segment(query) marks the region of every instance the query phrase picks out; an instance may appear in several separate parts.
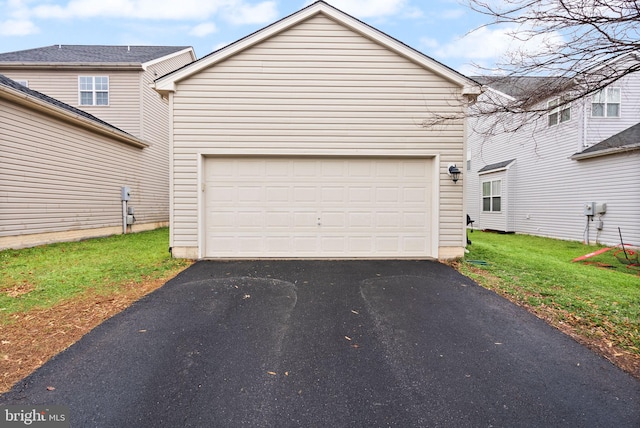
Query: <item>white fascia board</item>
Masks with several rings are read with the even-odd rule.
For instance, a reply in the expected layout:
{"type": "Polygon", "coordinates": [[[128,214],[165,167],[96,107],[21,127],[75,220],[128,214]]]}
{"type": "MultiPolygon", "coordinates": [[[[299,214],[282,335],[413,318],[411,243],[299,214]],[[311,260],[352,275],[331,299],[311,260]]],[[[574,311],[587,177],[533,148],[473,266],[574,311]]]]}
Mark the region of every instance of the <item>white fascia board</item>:
{"type": "Polygon", "coordinates": [[[577,153],[569,157],[569,159],[574,160],[578,160],[594,158],[604,156],[620,153],[628,152],[636,150],[640,150],[640,144],[631,144],[628,145],[610,148],[596,151],[592,152],[582,153],[577,153]]]}
{"type": "Polygon", "coordinates": [[[516,101],[516,98],[512,96],[500,91],[495,89],[490,86],[485,85],[484,87],[483,85],[483,92],[489,91],[501,97],[503,97],[510,101],[516,101]]]}
{"type": "Polygon", "coordinates": [[[175,91],[175,83],[180,81],[236,54],[289,28],[321,12],[331,19],[380,44],[400,55],[416,63],[465,89],[464,94],[476,95],[480,93],[480,87],[474,81],[417,51],[393,38],[323,2],[319,1],[279,21],[229,45],[183,68],[158,79],[155,84],[156,90],[161,93],[175,91]]]}
{"type": "Polygon", "coordinates": [[[158,58],[142,63],[143,70],[147,70],[147,68],[155,64],[175,57],[181,55],[185,53],[190,53],[193,60],[196,61],[196,56],[194,51],[192,47],[187,48],[162,57],[158,58]]]}

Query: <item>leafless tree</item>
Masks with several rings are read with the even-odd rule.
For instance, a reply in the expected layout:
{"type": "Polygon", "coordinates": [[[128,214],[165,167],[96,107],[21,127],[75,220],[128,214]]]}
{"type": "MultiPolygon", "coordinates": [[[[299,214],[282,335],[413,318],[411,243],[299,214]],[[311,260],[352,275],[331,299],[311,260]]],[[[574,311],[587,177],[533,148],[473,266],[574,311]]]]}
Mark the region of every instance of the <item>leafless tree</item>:
{"type": "MultiPolygon", "coordinates": [[[[505,27],[511,29],[509,34],[520,48],[509,52],[494,69],[480,69],[485,76],[480,83],[485,84],[497,89],[509,88],[514,97],[484,96],[483,104],[473,109],[475,115],[499,117],[502,113],[510,115],[513,131],[533,117],[547,114],[550,108],[545,101],[553,97],[559,97],[560,106],[589,95],[615,82],[628,74],[640,71],[640,1],[634,0],[466,0],[470,8],[487,16],[489,22],[481,27],[505,27]],[[514,114],[521,118],[514,122],[514,114]]],[[[425,124],[443,119],[434,116],[425,120],[425,124]]]]}

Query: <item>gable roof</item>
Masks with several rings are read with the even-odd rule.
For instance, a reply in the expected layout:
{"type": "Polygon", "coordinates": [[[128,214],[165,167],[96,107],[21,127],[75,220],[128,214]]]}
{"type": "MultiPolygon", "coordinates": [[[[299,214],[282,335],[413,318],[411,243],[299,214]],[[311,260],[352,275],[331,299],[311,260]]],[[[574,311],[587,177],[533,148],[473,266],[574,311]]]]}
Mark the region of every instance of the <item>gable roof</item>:
{"type": "Polygon", "coordinates": [[[551,86],[556,87],[565,87],[567,83],[572,79],[561,77],[535,76],[472,76],[472,79],[480,83],[509,96],[515,99],[519,99],[526,95],[530,96],[532,92],[539,88],[547,88],[551,86]]]}
{"type": "Polygon", "coordinates": [[[4,53],[0,53],[0,65],[4,66],[47,65],[59,64],[76,65],[104,65],[108,64],[129,65],[140,65],[166,57],[176,55],[183,52],[191,51],[194,58],[193,49],[187,46],[124,46],[102,45],[53,45],[38,48],[4,53]]]}
{"type": "Polygon", "coordinates": [[[483,174],[481,173],[493,172],[508,169],[511,165],[516,159],[510,159],[512,160],[508,160],[488,165],[487,165],[479,170],[478,173],[483,174]]]}
{"type": "Polygon", "coordinates": [[[278,21],[196,61],[157,79],[155,89],[162,94],[175,91],[175,84],[180,81],[189,77],[248,48],[284,31],[318,14],[322,14],[369,39],[439,75],[449,81],[465,89],[463,94],[470,95],[479,95],[481,87],[471,79],[382,32],[322,1],[316,2],[278,21]]]}
{"type": "Polygon", "coordinates": [[[582,151],[571,156],[570,159],[577,160],[601,156],[634,150],[640,150],[640,122],[598,143],[593,145],[582,151]]]}
{"type": "Polygon", "coordinates": [[[6,98],[22,104],[29,104],[55,116],[61,116],[69,120],[82,123],[83,125],[92,124],[94,129],[102,130],[110,135],[119,139],[128,144],[141,148],[148,147],[146,143],[134,136],[84,111],[39,92],[28,88],[1,74],[0,75],[0,98],[6,98]]]}

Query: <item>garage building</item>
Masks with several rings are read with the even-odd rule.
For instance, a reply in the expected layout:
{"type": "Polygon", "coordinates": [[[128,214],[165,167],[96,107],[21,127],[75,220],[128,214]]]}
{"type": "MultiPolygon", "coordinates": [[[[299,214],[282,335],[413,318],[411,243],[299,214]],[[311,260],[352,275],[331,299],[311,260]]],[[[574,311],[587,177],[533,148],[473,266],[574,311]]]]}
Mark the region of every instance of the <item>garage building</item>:
{"type": "Polygon", "coordinates": [[[460,115],[480,90],[473,81],[366,24],[320,1],[155,81],[155,88],[168,101],[171,113],[171,244],[173,256],[189,258],[437,258],[446,259],[462,256],[466,242],[463,199],[464,172],[456,183],[448,172],[453,163],[462,171],[465,151],[465,122],[461,119],[427,127],[422,124],[427,117],[460,115]]]}

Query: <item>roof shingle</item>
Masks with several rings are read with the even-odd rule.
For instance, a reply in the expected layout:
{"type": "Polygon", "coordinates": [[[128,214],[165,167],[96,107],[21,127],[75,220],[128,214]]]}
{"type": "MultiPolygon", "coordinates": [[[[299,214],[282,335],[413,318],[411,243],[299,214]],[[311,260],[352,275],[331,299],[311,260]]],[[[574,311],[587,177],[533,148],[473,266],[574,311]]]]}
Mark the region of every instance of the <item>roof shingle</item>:
{"type": "Polygon", "coordinates": [[[572,156],[572,159],[577,159],[584,158],[611,153],[615,153],[627,150],[636,150],[640,149],[640,122],[602,141],[587,148],[581,152],[577,153],[572,156]]]}
{"type": "Polygon", "coordinates": [[[172,54],[191,47],[185,46],[114,46],[92,45],[54,45],[38,48],[4,53],[0,53],[0,62],[25,63],[132,63],[140,64],[172,54]]]}

